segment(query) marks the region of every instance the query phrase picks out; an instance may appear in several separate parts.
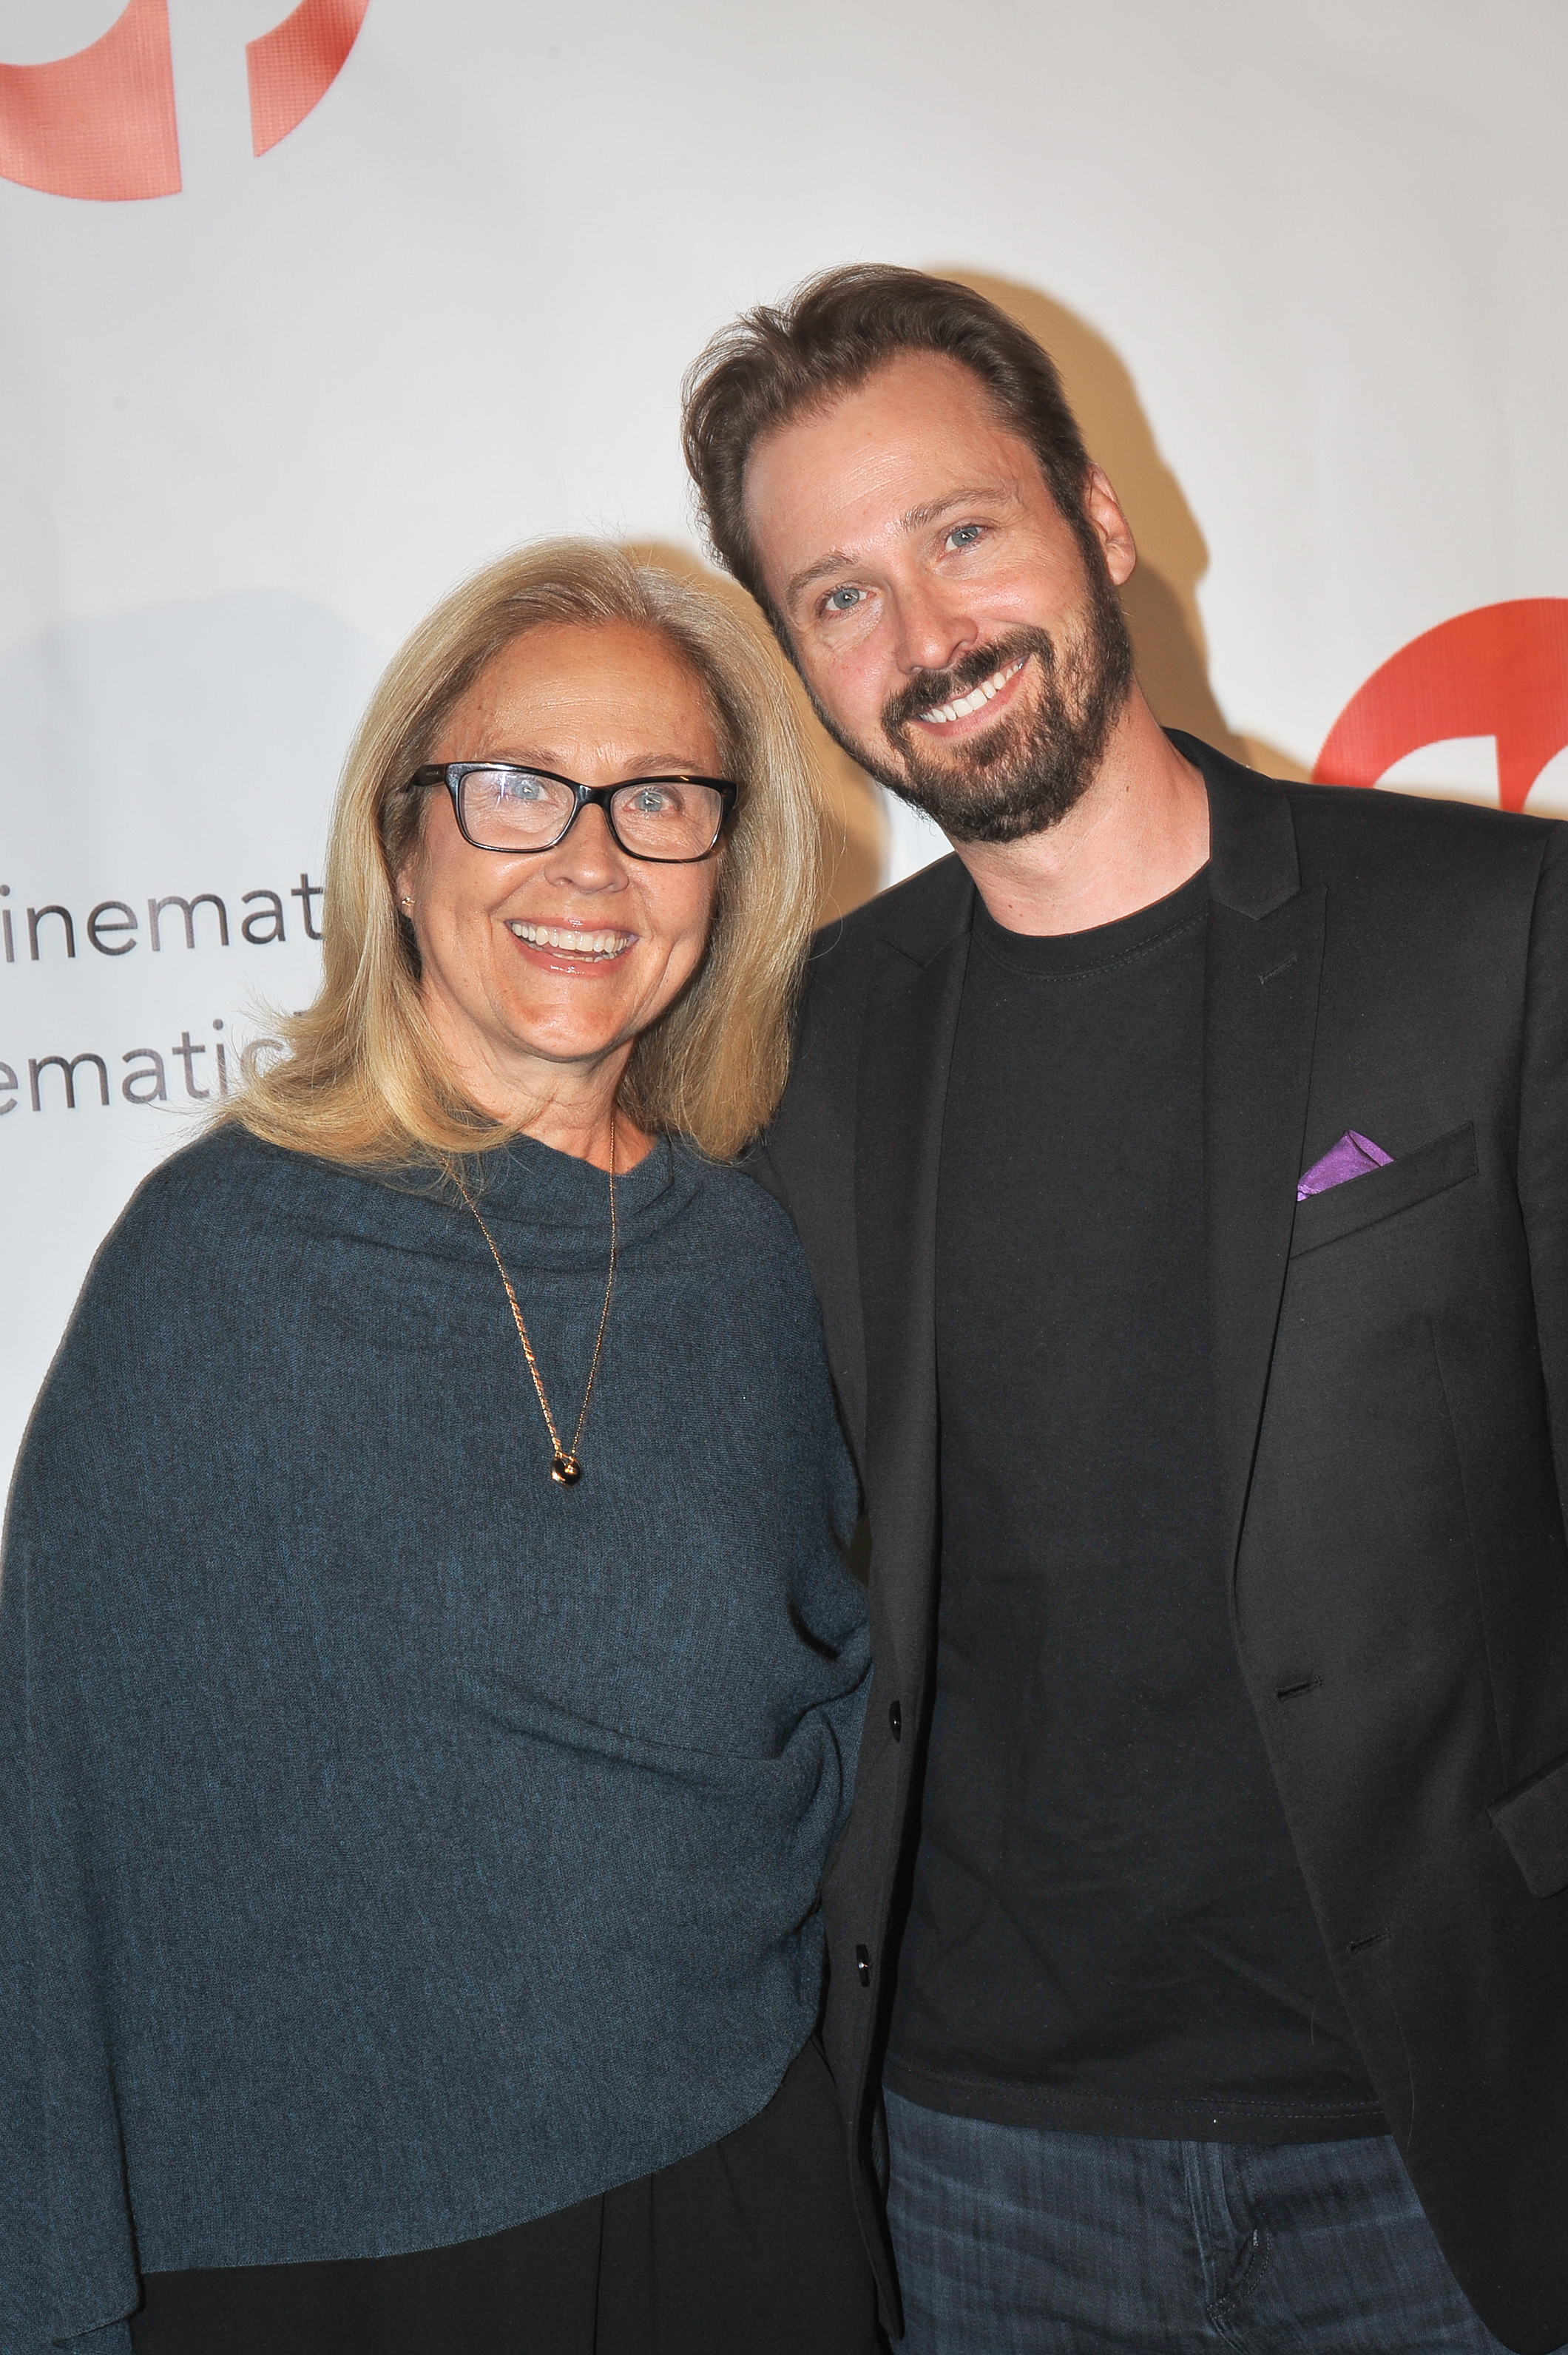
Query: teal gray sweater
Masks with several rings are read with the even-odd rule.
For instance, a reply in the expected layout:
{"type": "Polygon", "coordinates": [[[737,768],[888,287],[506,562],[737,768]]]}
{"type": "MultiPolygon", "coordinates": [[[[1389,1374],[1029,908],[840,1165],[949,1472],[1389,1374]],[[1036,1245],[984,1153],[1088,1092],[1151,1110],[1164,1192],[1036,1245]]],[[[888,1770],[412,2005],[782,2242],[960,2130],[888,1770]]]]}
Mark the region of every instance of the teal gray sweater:
{"type": "MultiPolygon", "coordinates": [[[[619,1184],[620,1269],[576,1489],[551,1484],[547,1437],[501,1284],[475,1221],[455,1198],[349,1173],[226,1132],[175,1157],[144,1187],[100,1255],[37,1411],[12,1492],[0,1632],[0,2355],[37,2355],[54,2338],[116,2350],[143,2270],[369,2256],[477,2237],[635,2178],[705,2146],[760,2111],[815,2021],[823,1962],[816,1884],[849,1797],[869,1655],[860,1590],[842,1565],[855,1501],[805,1263],[785,1215],[749,1180],[665,1142],[619,1184]]],[[[483,1209],[516,1283],[559,1425],[574,1423],[602,1300],[609,1230],[605,1178],[526,1139],[473,1167],[483,1209]]]]}

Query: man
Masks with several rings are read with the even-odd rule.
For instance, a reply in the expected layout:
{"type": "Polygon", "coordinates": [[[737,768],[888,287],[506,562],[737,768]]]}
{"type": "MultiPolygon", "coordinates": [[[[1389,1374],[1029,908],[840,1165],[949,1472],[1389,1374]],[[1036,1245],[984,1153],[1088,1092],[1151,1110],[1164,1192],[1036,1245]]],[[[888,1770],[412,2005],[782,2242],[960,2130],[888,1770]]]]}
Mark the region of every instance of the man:
{"type": "Polygon", "coordinates": [[[761,602],[829,730],[863,767],[938,820],[955,853],[827,931],[814,954],[791,1088],[756,1164],[805,1236],[866,1495],[877,1668],[854,1815],[827,1888],[832,1975],[826,2030],[891,2325],[900,2318],[878,2215],[883,2180],[910,2350],[1259,2349],[1549,2350],[1568,2339],[1568,1570],[1560,1494],[1568,1450],[1568,829],[1448,805],[1269,783],[1156,722],[1137,687],[1116,595],[1136,561],[1129,528],[1033,340],[965,288],[868,266],[833,272],[718,338],[688,384],[685,442],[716,551],[761,602]]]}

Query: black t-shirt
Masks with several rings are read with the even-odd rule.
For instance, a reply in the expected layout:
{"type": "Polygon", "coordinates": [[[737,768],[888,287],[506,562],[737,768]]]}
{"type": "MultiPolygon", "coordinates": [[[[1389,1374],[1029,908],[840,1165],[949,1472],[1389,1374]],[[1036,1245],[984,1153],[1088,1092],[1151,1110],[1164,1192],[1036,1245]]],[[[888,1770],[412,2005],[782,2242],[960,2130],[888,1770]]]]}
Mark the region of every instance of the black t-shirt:
{"type": "Polygon", "coordinates": [[[948,1094],[937,1230],[937,1351],[942,1427],[943,1549],[937,1681],[911,1914],[902,1947],[887,2078],[897,2092],[933,2107],[1008,2122],[1156,2137],[1301,2141],[1385,2130],[1336,1992],[1235,1654],[1217,1536],[1202,1209],[1202,1021],[1208,878],[1205,871],[1153,908],[1080,935],[1009,934],[978,904],[948,1094]]]}

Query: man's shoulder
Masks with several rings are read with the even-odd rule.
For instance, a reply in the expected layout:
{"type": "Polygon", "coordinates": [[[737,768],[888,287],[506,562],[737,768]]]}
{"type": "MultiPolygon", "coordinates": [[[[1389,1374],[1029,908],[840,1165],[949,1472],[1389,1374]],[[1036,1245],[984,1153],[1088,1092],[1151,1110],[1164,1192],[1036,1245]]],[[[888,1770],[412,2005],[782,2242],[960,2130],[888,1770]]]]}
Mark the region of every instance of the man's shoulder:
{"type": "Polygon", "coordinates": [[[886,943],[919,962],[926,962],[969,923],[974,887],[959,858],[951,853],[820,928],[812,942],[808,967],[808,985],[814,991],[860,973],[880,945],[886,943]]]}
{"type": "Polygon", "coordinates": [[[1556,920],[1568,847],[1568,826],[1543,817],[1394,791],[1293,785],[1287,787],[1304,890],[1322,885],[1340,911],[1340,922],[1374,932],[1385,955],[1410,973],[1424,972],[1434,987],[1445,973],[1456,982],[1499,961],[1510,970],[1525,954],[1537,922],[1556,920]]]}
{"type": "Polygon", "coordinates": [[[1392,790],[1292,783],[1274,788],[1288,797],[1304,859],[1349,853],[1407,863],[1412,858],[1455,869],[1534,867],[1568,833],[1560,821],[1531,814],[1506,812],[1496,807],[1392,790]]]}
{"type": "Polygon", "coordinates": [[[1298,865],[1299,888],[1355,884],[1363,890],[1393,891],[1406,905],[1466,893],[1474,904],[1494,891],[1532,893],[1542,866],[1568,855],[1568,827],[1552,819],[1419,794],[1273,779],[1248,769],[1200,741],[1172,731],[1174,741],[1201,769],[1210,791],[1215,860],[1229,874],[1239,852],[1249,873],[1260,845],[1275,843],[1263,862],[1278,876],[1278,827],[1285,822],[1298,865]]]}

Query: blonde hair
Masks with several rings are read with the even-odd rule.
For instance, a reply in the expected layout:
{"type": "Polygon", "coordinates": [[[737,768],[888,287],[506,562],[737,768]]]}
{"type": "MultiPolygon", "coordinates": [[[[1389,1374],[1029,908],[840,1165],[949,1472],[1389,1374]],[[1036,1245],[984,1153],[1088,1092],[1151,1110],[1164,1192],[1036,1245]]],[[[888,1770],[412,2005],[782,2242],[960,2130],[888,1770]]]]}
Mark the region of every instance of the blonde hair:
{"type": "Polygon", "coordinates": [[[684,1132],[710,1157],[731,1159],[763,1127],[787,1075],[791,1018],[818,895],[820,837],[803,738],[772,650],[711,593],[605,544],[566,539],[528,546],[490,565],[451,593],[411,634],[379,681],[348,754],[336,802],[325,873],[322,987],[309,1009],[278,1025],[286,1056],[251,1072],[219,1115],[272,1143],[343,1164],[394,1166],[490,1149],[513,1133],[464,1101],[423,1010],[413,930],[397,912],[395,879],[420,835],[429,795],[407,788],[449,712],[500,651],[541,624],[629,624],[657,633],[677,650],[706,689],[725,773],[740,784],[736,811],[720,846],[710,932],[699,970],[675,1003],[635,1042],[618,1102],[644,1129],[684,1132]]]}

